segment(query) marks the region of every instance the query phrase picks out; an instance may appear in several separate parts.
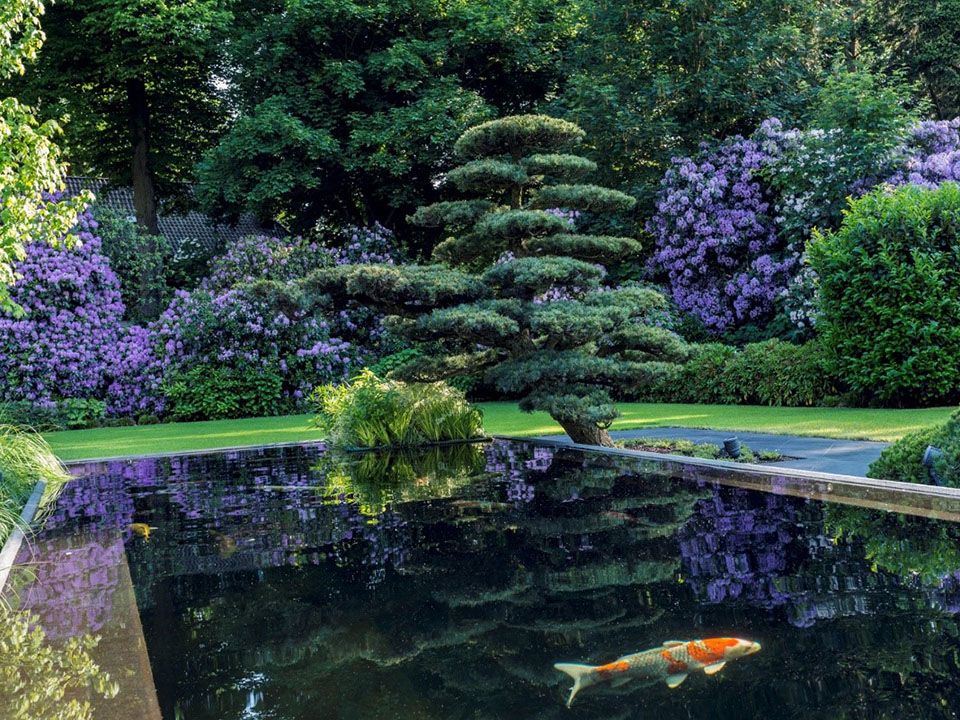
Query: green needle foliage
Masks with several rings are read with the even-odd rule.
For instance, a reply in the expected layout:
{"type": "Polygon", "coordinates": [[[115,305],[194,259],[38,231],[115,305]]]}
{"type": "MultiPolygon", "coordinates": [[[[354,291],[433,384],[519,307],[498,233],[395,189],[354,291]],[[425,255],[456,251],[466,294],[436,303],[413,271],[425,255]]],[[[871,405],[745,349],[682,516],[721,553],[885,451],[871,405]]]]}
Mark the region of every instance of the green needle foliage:
{"type": "MultiPolygon", "coordinates": [[[[473,197],[438,203],[416,210],[410,222],[446,229],[452,235],[434,250],[435,265],[387,267],[361,265],[319,269],[301,284],[302,295],[281,297],[280,305],[336,306],[353,299],[391,314],[385,323],[392,332],[413,343],[430,341],[442,348],[435,356],[415,358],[392,372],[399,379],[426,383],[480,372],[498,391],[518,397],[523,411],[546,410],[578,442],[611,445],[606,429],[617,415],[610,391],[643,385],[665,374],[670,363],[686,358],[686,346],[672,333],[643,323],[650,313],[665,308],[665,299],[655,291],[637,288],[604,289],[605,264],[622,262],[637,255],[641,245],[633,238],[577,235],[567,220],[546,211],[553,208],[600,213],[630,210],[635,200],[626,194],[594,185],[572,184],[596,167],[591,162],[567,152],[585,137],[577,125],[542,115],[519,115],[484,123],[465,132],[455,144],[455,153],[466,162],[446,175],[450,183],[473,197]]],[[[263,292],[278,291],[263,285],[263,292]]]]}

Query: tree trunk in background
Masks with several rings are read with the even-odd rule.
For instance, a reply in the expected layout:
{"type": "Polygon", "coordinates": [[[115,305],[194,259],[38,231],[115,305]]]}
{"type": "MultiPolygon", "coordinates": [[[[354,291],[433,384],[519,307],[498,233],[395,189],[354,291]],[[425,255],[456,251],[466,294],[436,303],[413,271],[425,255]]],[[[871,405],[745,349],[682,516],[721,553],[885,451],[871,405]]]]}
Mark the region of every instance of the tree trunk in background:
{"type": "Polygon", "coordinates": [[[606,447],[613,447],[613,442],[607,430],[598,427],[594,424],[590,423],[581,423],[573,421],[554,418],[561,426],[574,443],[592,445],[596,445],[606,447]]]}
{"type": "Polygon", "coordinates": [[[160,294],[157,281],[158,271],[156,264],[157,248],[156,237],[159,233],[155,188],[149,162],[149,109],[145,84],[141,78],[127,79],[127,92],[132,150],[132,176],[133,198],[137,224],[146,233],[144,245],[139,250],[148,258],[141,276],[141,306],[143,314],[152,318],[157,312],[160,300],[160,294]]]}
{"type": "Polygon", "coordinates": [[[128,79],[127,90],[132,148],[133,152],[132,167],[132,182],[137,223],[147,232],[152,235],[159,234],[157,218],[157,210],[155,192],[152,175],[149,165],[149,111],[145,85],[143,79],[128,79]]]}

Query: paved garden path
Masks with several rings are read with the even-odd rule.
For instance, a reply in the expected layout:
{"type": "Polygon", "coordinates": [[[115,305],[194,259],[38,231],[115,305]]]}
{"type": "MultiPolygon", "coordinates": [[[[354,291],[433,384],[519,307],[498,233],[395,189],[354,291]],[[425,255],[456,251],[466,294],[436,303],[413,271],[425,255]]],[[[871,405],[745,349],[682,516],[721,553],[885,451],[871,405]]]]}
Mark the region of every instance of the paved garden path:
{"type": "MultiPolygon", "coordinates": [[[[621,440],[644,437],[683,439],[700,443],[707,442],[721,445],[724,439],[735,436],[754,451],[771,450],[796,459],[770,464],[775,466],[849,475],[864,476],[869,466],[890,443],[867,441],[859,441],[758,433],[660,427],[656,428],[616,431],[611,432],[612,438],[621,440]]],[[[550,436],[551,440],[564,440],[566,436],[550,436]]]]}

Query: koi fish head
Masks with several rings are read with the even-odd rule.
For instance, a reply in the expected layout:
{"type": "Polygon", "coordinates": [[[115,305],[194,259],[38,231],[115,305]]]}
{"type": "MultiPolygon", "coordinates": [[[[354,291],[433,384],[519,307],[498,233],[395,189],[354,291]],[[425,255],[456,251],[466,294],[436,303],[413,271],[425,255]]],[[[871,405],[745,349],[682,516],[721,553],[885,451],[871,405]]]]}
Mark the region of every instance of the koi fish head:
{"type": "MultiPolygon", "coordinates": [[[[761,644],[748,640],[736,638],[718,638],[717,640],[722,642],[725,646],[721,654],[724,660],[730,660],[751,655],[761,650],[761,644]]],[[[706,643],[712,642],[709,639],[706,643]]]]}

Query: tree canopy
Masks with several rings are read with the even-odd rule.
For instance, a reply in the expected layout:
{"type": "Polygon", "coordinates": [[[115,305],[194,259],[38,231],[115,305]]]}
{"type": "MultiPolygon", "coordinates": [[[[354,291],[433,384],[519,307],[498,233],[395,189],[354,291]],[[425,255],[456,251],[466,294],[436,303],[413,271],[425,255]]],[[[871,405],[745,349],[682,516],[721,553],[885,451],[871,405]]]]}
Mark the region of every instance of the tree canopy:
{"type": "Polygon", "coordinates": [[[247,210],[262,218],[279,218],[296,231],[310,230],[320,217],[397,226],[417,205],[437,199],[436,177],[450,162],[450,146],[466,127],[504,111],[526,110],[555,91],[561,81],[560,52],[576,33],[579,21],[577,5],[551,0],[498,0],[482,3],[451,3],[429,0],[387,3],[376,0],[324,0],[314,1],[259,0],[238,5],[235,29],[224,68],[237,117],[231,129],[201,163],[199,173],[203,204],[212,213],[229,218],[247,210]]]}
{"type": "Polygon", "coordinates": [[[73,174],[106,177],[121,185],[133,185],[137,222],[150,233],[157,234],[157,199],[175,194],[182,182],[193,180],[195,163],[226,122],[226,110],[215,84],[215,68],[231,17],[229,0],[182,0],[173,4],[154,0],[123,0],[107,3],[97,0],[59,0],[51,8],[45,26],[48,38],[33,74],[23,83],[22,93],[48,117],[69,116],[64,135],[65,152],[73,174]]]}
{"type": "MultiPolygon", "coordinates": [[[[32,108],[23,104],[15,97],[4,97],[0,92],[0,310],[17,313],[21,309],[11,302],[8,287],[16,278],[14,263],[25,258],[24,243],[30,240],[69,241],[68,232],[76,220],[78,211],[89,197],[83,196],[68,202],[56,202],[45,194],[61,189],[63,174],[59,151],[53,140],[61,130],[56,120],[39,121],[32,108]]],[[[0,79],[6,80],[24,73],[28,62],[34,60],[44,40],[39,20],[45,8],[41,0],[7,0],[0,9],[0,79]]]]}

